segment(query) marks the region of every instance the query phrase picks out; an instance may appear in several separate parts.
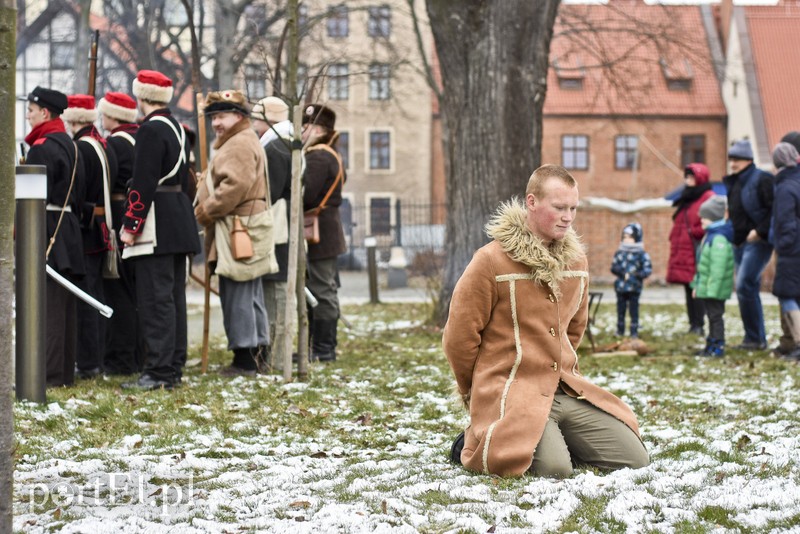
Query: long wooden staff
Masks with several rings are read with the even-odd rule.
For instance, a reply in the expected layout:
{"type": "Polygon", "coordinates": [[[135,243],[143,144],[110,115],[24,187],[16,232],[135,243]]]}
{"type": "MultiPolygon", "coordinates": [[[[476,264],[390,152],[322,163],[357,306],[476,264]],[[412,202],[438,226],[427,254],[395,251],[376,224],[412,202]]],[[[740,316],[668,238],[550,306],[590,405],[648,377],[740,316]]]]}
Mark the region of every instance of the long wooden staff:
{"type": "MultiPolygon", "coordinates": [[[[203,320],[202,353],[201,351],[201,370],[204,375],[207,371],[208,363],[209,341],[210,313],[210,297],[211,275],[209,264],[206,256],[204,263],[204,297],[203,320]]],[[[200,151],[200,169],[201,173],[205,171],[207,166],[207,156],[206,133],[204,110],[204,98],[201,92],[196,94],[197,107],[198,129],[198,139],[200,151]]]]}

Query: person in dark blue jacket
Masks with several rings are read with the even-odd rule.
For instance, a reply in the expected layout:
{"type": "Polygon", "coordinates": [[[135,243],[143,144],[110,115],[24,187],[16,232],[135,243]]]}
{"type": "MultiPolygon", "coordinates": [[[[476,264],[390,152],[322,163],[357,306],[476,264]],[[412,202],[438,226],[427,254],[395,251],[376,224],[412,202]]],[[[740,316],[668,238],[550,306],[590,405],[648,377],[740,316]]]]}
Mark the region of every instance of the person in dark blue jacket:
{"type": "Polygon", "coordinates": [[[773,161],[778,172],[776,176],[775,197],[773,216],[773,239],[777,256],[775,279],[773,286],[773,294],[779,298],[782,318],[782,326],[794,344],[782,355],[785,359],[800,360],[800,167],[798,167],[798,151],[791,143],[780,142],[773,151],[773,161]]]}
{"type": "Polygon", "coordinates": [[[611,267],[611,272],[617,276],[614,286],[616,294],[618,319],[617,328],[617,336],[624,336],[626,313],[629,308],[631,317],[630,330],[631,338],[638,338],[639,319],[638,314],[639,300],[643,287],[643,280],[652,274],[652,265],[650,255],[643,249],[643,229],[639,223],[632,222],[624,227],[620,246],[614,256],[611,267]]]}
{"type": "Polygon", "coordinates": [[[774,176],[757,168],[753,162],[754,155],[750,141],[745,139],[734,143],[729,150],[728,157],[731,173],[723,178],[728,198],[729,217],[733,227],[734,260],[736,269],[735,280],[737,299],[745,333],[743,342],[734,348],[745,350],[763,350],[767,347],[761,298],[759,294],[762,274],[771,257],[773,248],[769,241],[769,231],[774,193],[774,176]]]}

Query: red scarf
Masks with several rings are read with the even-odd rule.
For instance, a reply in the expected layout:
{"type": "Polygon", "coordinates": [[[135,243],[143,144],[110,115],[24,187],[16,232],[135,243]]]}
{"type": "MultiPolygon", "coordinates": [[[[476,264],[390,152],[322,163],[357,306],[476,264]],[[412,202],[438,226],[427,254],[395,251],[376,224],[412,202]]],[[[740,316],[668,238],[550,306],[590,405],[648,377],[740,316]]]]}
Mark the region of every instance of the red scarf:
{"type": "Polygon", "coordinates": [[[55,133],[65,133],[66,131],[63,121],[59,118],[55,118],[45,122],[41,123],[35,127],[33,129],[24,139],[27,144],[31,146],[38,140],[48,134],[55,133]]]}

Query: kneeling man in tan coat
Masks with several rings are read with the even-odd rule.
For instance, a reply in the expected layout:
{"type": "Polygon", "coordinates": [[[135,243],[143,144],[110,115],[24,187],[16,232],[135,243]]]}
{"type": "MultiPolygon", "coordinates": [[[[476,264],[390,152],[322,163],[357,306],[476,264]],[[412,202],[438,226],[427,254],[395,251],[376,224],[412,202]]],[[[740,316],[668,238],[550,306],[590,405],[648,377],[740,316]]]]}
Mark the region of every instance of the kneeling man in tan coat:
{"type": "Polygon", "coordinates": [[[486,228],[492,242],[478,250],[455,287],[443,339],[443,348],[456,378],[458,389],[470,413],[470,424],[454,445],[453,459],[471,470],[503,476],[518,476],[528,472],[542,476],[570,476],[574,465],[585,464],[604,469],[637,468],[650,464],[648,454],[640,438],[636,416],[622,400],[585,379],[578,370],[577,351],[588,321],[588,262],[581,242],[571,226],[575,218],[579,197],[576,181],[564,167],[546,164],[533,173],[527,185],[524,205],[516,201],[502,204],[486,228]]]}

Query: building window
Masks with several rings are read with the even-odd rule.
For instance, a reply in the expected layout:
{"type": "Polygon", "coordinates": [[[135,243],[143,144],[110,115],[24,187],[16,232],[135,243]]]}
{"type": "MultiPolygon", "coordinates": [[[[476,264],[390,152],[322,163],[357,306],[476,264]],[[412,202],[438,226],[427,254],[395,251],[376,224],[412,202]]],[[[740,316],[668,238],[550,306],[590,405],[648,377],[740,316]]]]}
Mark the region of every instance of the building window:
{"type": "Polygon", "coordinates": [[[374,63],[369,66],[369,100],[388,100],[390,97],[390,65],[381,63],[374,63]]]}
{"type": "Polygon", "coordinates": [[[334,6],[330,9],[326,23],[328,37],[347,37],[349,33],[349,12],[347,6],[343,5],[334,6]]]}
{"type": "Polygon", "coordinates": [[[332,64],[328,69],[328,97],[332,100],[347,100],[349,97],[349,68],[348,64],[332,64]]]}
{"type": "Polygon", "coordinates": [[[588,169],[588,136],[582,135],[564,135],[562,138],[562,164],[564,168],[571,169],[584,170],[588,169]]]}
{"type": "Polygon", "coordinates": [[[660,63],[667,87],[671,91],[688,91],[692,89],[693,71],[690,61],[683,57],[677,57],[670,59],[662,57],[660,63]]]}
{"type": "Polygon", "coordinates": [[[558,79],[559,88],[567,90],[582,90],[584,85],[585,71],[582,58],[574,54],[570,54],[553,61],[553,66],[558,79]]]}
{"type": "Polygon", "coordinates": [[[337,150],[342,160],[342,164],[344,169],[346,170],[350,168],[349,159],[350,151],[349,132],[341,131],[340,130],[337,145],[337,150]]]}
{"type": "Polygon", "coordinates": [[[638,137],[634,135],[620,135],[615,137],[615,169],[633,169],[637,164],[638,141],[638,137]]]}
{"type": "Polygon", "coordinates": [[[266,76],[261,65],[255,64],[246,64],[244,68],[246,93],[249,100],[258,100],[266,96],[266,76]]]}
{"type": "Polygon", "coordinates": [[[390,133],[387,131],[372,131],[369,136],[370,169],[375,170],[383,170],[390,169],[391,160],[390,153],[391,155],[390,133]]]}
{"type": "Polygon", "coordinates": [[[380,37],[389,38],[391,31],[391,8],[387,5],[381,5],[368,8],[368,35],[371,37],[380,37]]]}
{"type": "Polygon", "coordinates": [[[374,236],[379,235],[389,235],[391,232],[391,213],[392,201],[391,197],[371,197],[369,200],[370,224],[370,234],[374,236]]]}
{"type": "Polygon", "coordinates": [[[705,163],[705,135],[683,135],[681,138],[681,166],[684,167],[691,163],[705,163]]]}

